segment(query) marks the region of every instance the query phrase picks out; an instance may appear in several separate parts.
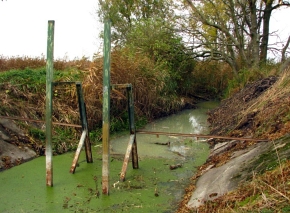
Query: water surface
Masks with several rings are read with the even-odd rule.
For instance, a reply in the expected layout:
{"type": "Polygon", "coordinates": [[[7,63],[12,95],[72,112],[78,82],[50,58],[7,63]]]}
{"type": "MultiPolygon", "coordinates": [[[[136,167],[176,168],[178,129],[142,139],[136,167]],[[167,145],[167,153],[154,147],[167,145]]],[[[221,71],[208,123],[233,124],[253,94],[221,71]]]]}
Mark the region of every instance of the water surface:
{"type": "MultiPolygon", "coordinates": [[[[119,176],[122,166],[124,153],[129,139],[129,135],[116,138],[111,141],[112,154],[110,164],[110,196],[100,194],[102,174],[101,144],[97,144],[93,148],[94,163],[86,164],[84,152],[82,152],[75,174],[70,174],[69,170],[72,162],[74,153],[69,153],[53,157],[53,187],[47,187],[45,179],[45,157],[38,158],[0,173],[0,212],[14,213],[25,212],[138,212],[174,212],[182,196],[190,178],[194,173],[196,167],[204,163],[208,155],[208,145],[193,138],[147,135],[137,134],[137,138],[139,161],[139,169],[132,169],[131,162],[128,166],[125,182],[119,182],[119,176]],[[179,164],[183,166],[175,170],[170,170],[169,166],[179,164]],[[155,144],[170,142],[170,146],[155,144]]],[[[179,133],[199,133],[204,134],[208,133],[206,110],[217,106],[214,102],[199,104],[198,109],[185,111],[156,121],[147,125],[144,129],[150,131],[161,131],[179,133]]]]}

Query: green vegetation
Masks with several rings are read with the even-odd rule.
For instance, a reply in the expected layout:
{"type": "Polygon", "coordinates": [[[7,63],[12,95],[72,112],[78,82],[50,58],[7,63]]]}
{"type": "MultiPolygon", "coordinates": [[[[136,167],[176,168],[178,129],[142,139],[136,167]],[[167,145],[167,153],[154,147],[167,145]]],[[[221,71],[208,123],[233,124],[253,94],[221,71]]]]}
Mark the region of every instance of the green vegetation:
{"type": "Polygon", "coordinates": [[[94,163],[87,163],[84,150],[81,154],[78,167],[73,175],[68,172],[73,158],[73,153],[68,153],[58,156],[53,156],[54,170],[54,187],[45,187],[45,172],[44,168],[45,162],[45,157],[41,157],[1,173],[0,180],[3,184],[0,185],[0,196],[2,205],[0,205],[0,212],[9,212],[13,213],[22,212],[126,212],[173,212],[177,207],[177,201],[174,195],[176,190],[181,191],[186,186],[188,178],[193,172],[192,166],[196,167],[204,162],[206,158],[208,150],[206,144],[198,143],[196,149],[196,155],[200,156],[198,161],[191,159],[184,161],[183,166],[175,170],[170,170],[168,165],[174,165],[181,162],[178,160],[163,158],[143,158],[139,160],[140,169],[132,169],[131,162],[128,166],[125,182],[119,182],[119,174],[122,167],[123,159],[117,156],[111,155],[110,162],[110,196],[102,195],[102,172],[101,147],[93,147],[92,150],[94,159],[94,163]],[[26,189],[28,190],[19,190],[19,188],[26,189]]]}

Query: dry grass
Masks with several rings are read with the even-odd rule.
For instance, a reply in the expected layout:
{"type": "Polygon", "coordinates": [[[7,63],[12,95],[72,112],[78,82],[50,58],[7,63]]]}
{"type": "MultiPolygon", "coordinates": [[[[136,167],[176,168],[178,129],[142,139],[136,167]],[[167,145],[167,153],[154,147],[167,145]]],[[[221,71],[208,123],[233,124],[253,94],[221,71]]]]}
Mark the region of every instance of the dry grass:
{"type": "Polygon", "coordinates": [[[272,76],[247,84],[241,91],[231,98],[224,100],[219,108],[211,112],[209,120],[213,127],[212,130],[212,134],[216,134],[236,136],[240,137],[245,136],[256,138],[276,139],[282,136],[290,130],[290,85],[290,74],[289,68],[277,78],[272,76]]]}
{"type": "MultiPolygon", "coordinates": [[[[46,65],[46,60],[44,56],[33,58],[25,56],[21,57],[17,56],[18,57],[5,57],[2,55],[0,55],[0,72],[2,72],[12,70],[23,70],[26,68],[34,69],[37,68],[45,67],[46,65]]],[[[91,62],[86,58],[82,58],[82,59],[69,60],[65,59],[58,59],[54,61],[54,69],[59,70],[63,70],[71,68],[76,68],[80,70],[84,70],[91,66],[91,62]]]]}
{"type": "MultiPolygon", "coordinates": [[[[163,94],[166,84],[165,85],[166,72],[157,68],[155,62],[148,57],[137,53],[132,55],[127,49],[113,51],[111,55],[111,84],[118,84],[131,83],[133,87],[136,121],[140,118],[149,120],[178,111],[186,104],[181,98],[178,98],[171,94],[163,94]]],[[[45,58],[39,58],[17,57],[7,58],[0,56],[0,70],[11,74],[8,81],[4,81],[0,83],[0,96],[2,103],[0,110],[0,115],[11,116],[17,116],[31,119],[44,120],[45,116],[45,58]],[[34,76],[28,76],[33,73],[42,78],[41,82],[34,76]],[[18,82],[14,81],[14,75],[17,75],[18,82]]],[[[93,61],[89,61],[85,58],[79,60],[67,61],[58,60],[54,62],[54,81],[82,81],[84,97],[86,104],[89,127],[91,131],[98,130],[102,125],[103,73],[103,58],[98,58],[93,61]]],[[[76,89],[74,85],[56,85],[53,89],[53,121],[74,124],[79,124],[80,122],[76,93],[76,89]]],[[[118,124],[118,128],[124,128],[127,121],[127,97],[125,89],[111,90],[111,117],[113,122],[125,124],[118,124]]],[[[63,132],[67,132],[72,135],[76,135],[76,142],[78,137],[76,131],[68,130],[64,127],[63,132]]],[[[34,125],[39,129],[43,125],[34,125]]],[[[63,131],[58,128],[55,131],[63,131]]]]}
{"type": "Polygon", "coordinates": [[[241,185],[238,189],[233,192],[227,194],[213,201],[206,202],[204,206],[199,208],[198,212],[225,212],[223,213],[232,212],[266,212],[289,212],[290,208],[290,182],[284,177],[289,177],[290,173],[290,161],[288,160],[272,171],[269,171],[259,176],[253,173],[253,178],[251,182],[247,182],[241,185]]]}
{"type": "MultiPolygon", "coordinates": [[[[164,87],[162,79],[163,77],[161,72],[155,68],[155,64],[148,58],[138,54],[130,57],[130,53],[126,52],[126,50],[112,52],[111,58],[111,84],[120,84],[131,83],[133,86],[135,105],[135,111],[137,116],[145,116],[150,119],[160,116],[164,112],[169,114],[181,108],[182,107],[181,100],[167,99],[166,96],[161,96],[161,92],[164,87]]],[[[102,113],[102,101],[103,61],[101,59],[94,61],[94,66],[86,71],[83,82],[85,97],[88,109],[88,113],[95,119],[101,119],[102,113]]],[[[118,117],[127,110],[127,101],[126,90],[122,89],[112,90],[111,95],[111,112],[117,117],[118,117]]]]}
{"type": "Polygon", "coordinates": [[[273,85],[253,102],[251,104],[246,110],[241,113],[245,116],[250,113],[255,113],[254,126],[256,134],[256,137],[265,137],[272,140],[276,139],[284,135],[289,132],[290,128],[290,73],[290,68],[287,69],[289,70],[285,70],[274,85],[273,85]]]}
{"type": "Polygon", "coordinates": [[[253,173],[252,180],[248,182],[243,182],[237,189],[222,196],[212,201],[208,201],[202,206],[197,209],[191,209],[186,206],[189,201],[192,193],[195,189],[195,183],[204,167],[202,165],[198,172],[192,179],[192,184],[186,189],[186,193],[183,200],[180,204],[178,211],[178,213],[191,213],[195,212],[202,213],[232,213],[267,212],[290,212],[290,182],[288,178],[290,174],[290,160],[287,160],[281,163],[277,152],[277,157],[280,164],[274,170],[268,171],[261,175],[253,173]]]}
{"type": "MultiPolygon", "coordinates": [[[[274,140],[283,136],[290,132],[290,71],[288,67],[281,75],[274,84],[268,82],[273,78],[258,81],[245,87],[241,92],[236,94],[233,98],[225,101],[223,107],[213,112],[212,117],[215,126],[219,126],[215,131],[232,135],[241,136],[249,135],[255,138],[259,137],[264,138],[272,139],[274,147],[276,147],[274,140]],[[260,90],[265,84],[272,85],[265,90],[260,90]]],[[[192,178],[192,185],[187,188],[187,192],[178,212],[197,212],[201,213],[204,212],[208,213],[215,212],[236,212],[240,213],[247,212],[290,212],[290,184],[289,180],[290,170],[290,160],[282,162],[276,148],[276,153],[279,164],[274,170],[268,171],[261,175],[253,174],[252,181],[243,183],[236,190],[225,195],[213,201],[209,201],[197,210],[188,209],[186,206],[195,187],[195,182],[206,164],[201,167],[198,174],[192,178]]],[[[215,163],[214,160],[222,163],[226,159],[215,159],[207,163],[215,163]]],[[[219,157],[224,157],[227,153],[225,153],[219,157]]],[[[285,145],[289,142],[285,140],[285,145]]]]}

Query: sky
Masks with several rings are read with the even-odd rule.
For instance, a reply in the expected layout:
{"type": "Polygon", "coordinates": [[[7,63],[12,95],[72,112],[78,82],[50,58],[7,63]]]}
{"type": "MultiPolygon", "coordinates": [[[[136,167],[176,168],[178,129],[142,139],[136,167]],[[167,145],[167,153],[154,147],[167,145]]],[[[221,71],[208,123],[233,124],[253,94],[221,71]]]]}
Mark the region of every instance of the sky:
{"type": "MultiPolygon", "coordinates": [[[[55,20],[54,49],[54,59],[73,59],[85,57],[92,59],[93,53],[100,53],[103,48],[101,39],[99,39],[99,35],[103,29],[103,24],[99,22],[96,13],[98,0],[2,0],[0,2],[0,54],[7,57],[18,56],[41,57],[46,57],[47,32],[48,24],[48,20],[55,20]]],[[[275,35],[271,38],[270,43],[275,43],[285,41],[290,34],[290,8],[286,9],[278,10],[273,13],[271,24],[271,31],[275,31],[275,35]]],[[[277,47],[281,48],[283,43],[279,43],[277,47]]]]}
{"type": "Polygon", "coordinates": [[[47,38],[48,20],[55,20],[54,47],[54,59],[69,59],[82,58],[83,56],[91,58],[93,54],[102,51],[102,42],[99,38],[99,35],[103,29],[103,24],[98,22],[96,13],[98,0],[4,0],[0,2],[0,55],[11,57],[12,56],[46,57],[47,46],[47,38]]]}

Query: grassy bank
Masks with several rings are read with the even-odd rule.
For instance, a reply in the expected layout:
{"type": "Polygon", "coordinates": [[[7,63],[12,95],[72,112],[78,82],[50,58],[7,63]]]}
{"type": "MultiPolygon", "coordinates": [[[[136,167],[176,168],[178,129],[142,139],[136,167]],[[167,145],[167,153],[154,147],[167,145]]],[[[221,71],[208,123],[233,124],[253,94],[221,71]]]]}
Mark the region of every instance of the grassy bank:
{"type": "MultiPolygon", "coordinates": [[[[235,77],[228,86],[228,91],[231,91],[227,98],[222,101],[220,106],[209,113],[209,120],[212,126],[211,130],[211,134],[226,135],[237,137],[247,137],[268,139],[269,147],[265,154],[256,157],[256,167],[247,171],[250,178],[244,181],[236,190],[229,192],[214,200],[205,202],[198,210],[188,209],[186,206],[195,188],[195,182],[208,166],[213,165],[216,167],[223,165],[234,158],[235,152],[239,152],[255,144],[255,142],[244,143],[238,143],[218,155],[208,159],[206,164],[200,167],[199,171],[192,179],[192,184],[185,190],[188,192],[180,206],[179,212],[222,212],[226,213],[231,212],[289,212],[289,182],[286,177],[289,176],[289,148],[290,144],[289,135],[290,119],[289,121],[290,109],[289,107],[290,103],[290,67],[281,70],[279,65],[275,65],[263,70],[259,73],[248,73],[245,71],[241,71],[240,75],[235,77]]],[[[224,141],[214,141],[211,146],[224,141]]]]}
{"type": "MultiPolygon", "coordinates": [[[[137,53],[133,55],[130,51],[125,49],[112,51],[111,74],[111,84],[118,84],[131,83],[133,87],[135,118],[137,128],[141,127],[149,121],[177,112],[185,108],[193,108],[196,102],[200,100],[204,100],[219,97],[229,77],[229,70],[221,72],[218,78],[214,78],[214,74],[210,72],[210,67],[221,67],[221,65],[209,63],[204,67],[200,61],[192,69],[186,79],[176,78],[175,74],[169,72],[164,64],[162,66],[152,59],[137,53]],[[175,86],[179,84],[180,88],[175,86]]],[[[0,115],[45,121],[45,99],[46,71],[44,58],[15,57],[7,58],[0,56],[0,97],[2,101],[0,108],[0,115]]],[[[84,58],[71,61],[63,60],[54,60],[54,82],[81,81],[87,110],[88,122],[92,142],[98,143],[101,139],[102,115],[102,96],[103,58],[95,58],[93,62],[84,58]]],[[[53,89],[53,122],[58,122],[72,124],[80,124],[75,85],[56,85],[53,89]]],[[[111,94],[111,113],[110,129],[111,133],[128,130],[127,98],[125,89],[112,89],[111,94]]],[[[58,154],[67,152],[76,148],[76,142],[81,132],[78,128],[54,125],[53,131],[54,153],[58,154]]],[[[45,133],[44,123],[28,122],[17,121],[27,135],[26,141],[30,141],[30,145],[40,155],[44,154],[45,133]]],[[[214,69],[217,74],[218,69],[214,69]]]]}

